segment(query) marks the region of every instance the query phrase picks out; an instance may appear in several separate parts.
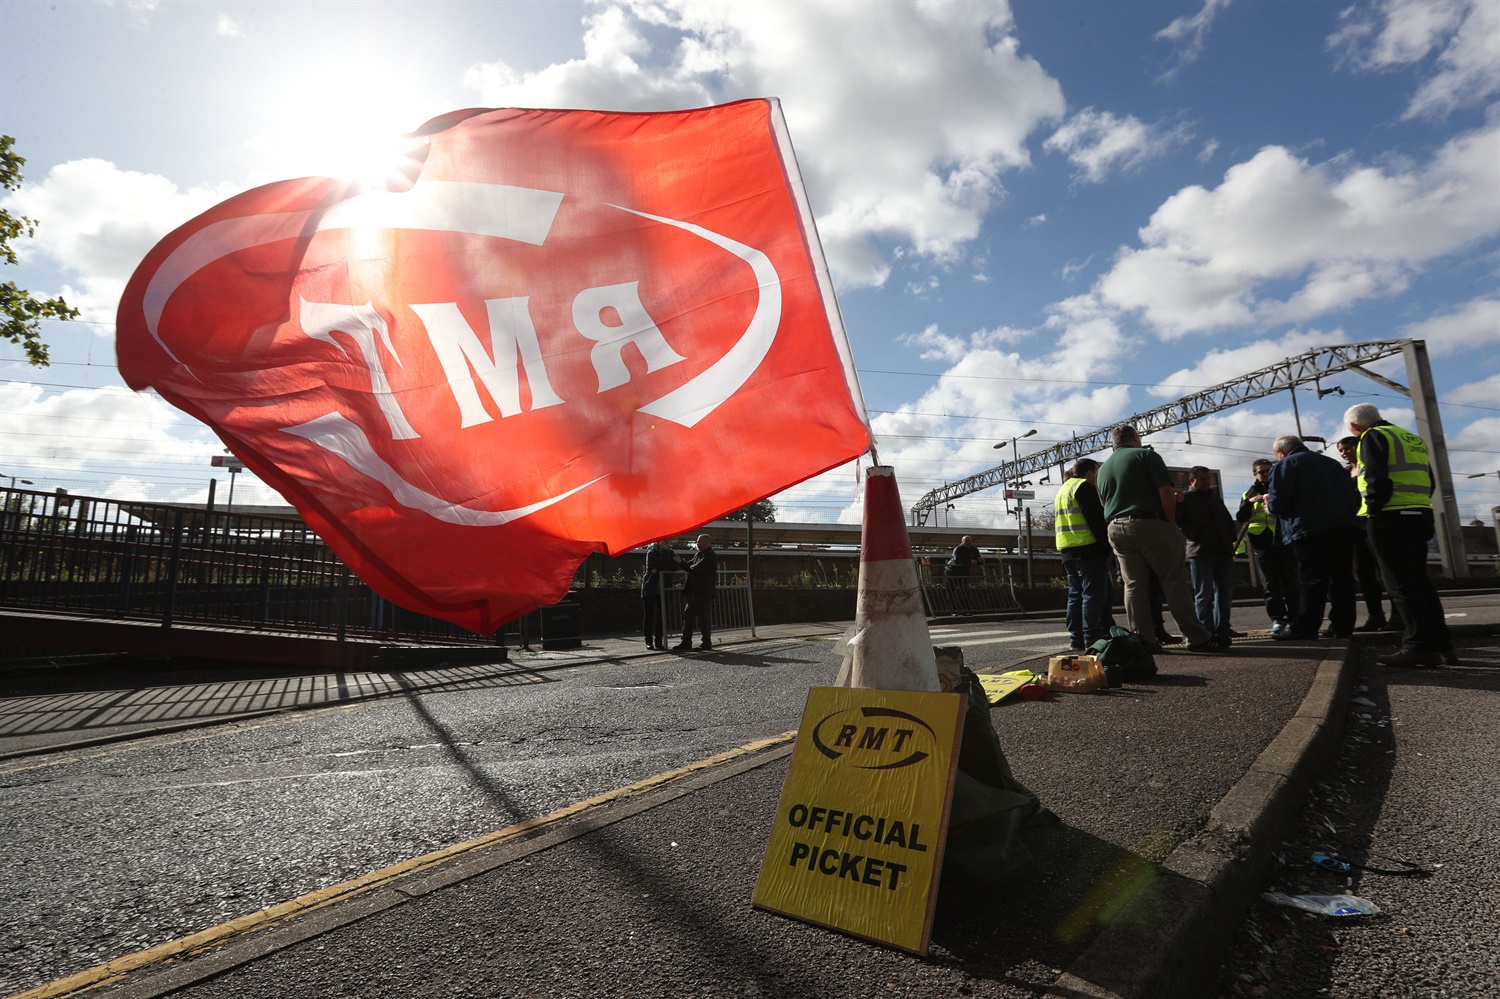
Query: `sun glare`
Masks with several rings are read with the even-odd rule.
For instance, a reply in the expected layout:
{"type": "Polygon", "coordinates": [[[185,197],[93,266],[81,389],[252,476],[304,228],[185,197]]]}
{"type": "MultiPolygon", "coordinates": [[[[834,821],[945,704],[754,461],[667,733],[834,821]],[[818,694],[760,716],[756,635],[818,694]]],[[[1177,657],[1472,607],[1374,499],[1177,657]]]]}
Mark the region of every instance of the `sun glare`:
{"type": "Polygon", "coordinates": [[[281,109],[274,126],[256,142],[293,171],[283,176],[327,176],[374,190],[403,190],[414,179],[426,150],[426,140],[409,134],[432,116],[448,109],[424,100],[409,87],[399,87],[395,81],[369,72],[367,66],[324,59],[304,66],[302,72],[281,82],[285,93],[269,107],[281,109]]]}

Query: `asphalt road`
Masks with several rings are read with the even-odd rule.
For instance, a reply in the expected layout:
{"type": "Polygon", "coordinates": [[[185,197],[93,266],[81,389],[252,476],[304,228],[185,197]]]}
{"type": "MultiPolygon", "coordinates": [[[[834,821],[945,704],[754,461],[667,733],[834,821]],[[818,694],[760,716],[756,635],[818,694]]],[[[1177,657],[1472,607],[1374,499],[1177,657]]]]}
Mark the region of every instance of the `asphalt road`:
{"type": "MultiPolygon", "coordinates": [[[[815,640],[765,642],[692,656],[660,655],[576,666],[515,673],[488,680],[124,741],[109,745],[0,761],[0,838],[0,994],[10,994],[359,875],[472,838],[746,743],[796,728],[808,687],[833,682],[840,659],[831,635],[815,640]]],[[[1061,636],[1054,621],[935,626],[935,644],[962,644],[972,666],[1003,664],[1056,650],[1061,636]]],[[[160,687],[151,694],[170,704],[174,688],[160,687]]]]}
{"type": "MultiPolygon", "coordinates": [[[[382,698],[0,761],[0,832],[9,847],[0,860],[0,995],[18,991],[476,836],[797,726],[807,687],[831,682],[838,668],[837,646],[824,638],[768,641],[688,657],[656,655],[580,664],[537,657],[534,668],[438,689],[414,689],[382,698]]],[[[809,977],[818,957],[867,963],[897,994],[926,995],[971,989],[987,995],[1034,995],[1077,955],[1081,941],[1026,938],[1027,927],[1061,924],[1092,880],[1126,857],[1156,860],[1187,839],[1299,704],[1321,651],[1265,642],[1239,648],[1231,659],[1168,656],[1158,684],[1104,698],[1058,697],[996,709],[992,716],[1016,772],[1065,819],[1000,916],[939,926],[933,959],[923,963],[785,921],[753,921],[769,938],[742,941],[730,926],[711,954],[768,996],[798,983],[826,995],[839,978],[809,977]],[[794,938],[800,949],[779,977],[764,968],[794,938]]],[[[426,978],[410,962],[440,970],[446,945],[485,955],[486,968],[562,996],[555,983],[608,992],[618,966],[669,967],[693,955],[623,934],[569,940],[570,911],[579,926],[615,925],[600,906],[618,906],[620,926],[663,921],[665,943],[703,940],[692,919],[751,920],[743,905],[677,911],[659,900],[685,897],[689,884],[752,873],[780,781],[774,764],[664,808],[658,819],[681,823],[685,836],[625,844],[609,859],[657,857],[651,877],[627,864],[607,864],[613,886],[581,884],[566,864],[597,864],[610,835],[547,852],[557,869],[538,881],[521,862],[450,893],[467,924],[441,943],[442,922],[426,928],[437,952],[412,956],[408,912],[360,925],[389,936],[390,958],[370,973],[394,983],[424,981],[442,995],[447,972],[426,978]],[[549,892],[547,925],[518,925],[505,907],[531,901],[505,892],[549,892]],[[485,948],[497,925],[519,945],[485,948]],[[724,857],[726,822],[735,835],[734,855],[724,857]],[[658,899],[630,907],[630,891],[658,899]]],[[[1056,651],[1066,640],[1055,621],[934,626],[933,644],[960,644],[975,668],[1010,668],[1056,651]]],[[[1493,702],[1474,706],[1470,734],[1490,747],[1453,763],[1474,770],[1445,805],[1493,800],[1479,784],[1494,765],[1493,702]]],[[[255,992],[256,978],[310,960],[332,995],[342,984],[337,969],[303,948],[238,975],[249,995],[282,994],[286,978],[255,992]]],[[[1431,704],[1410,714],[1442,730],[1451,671],[1433,671],[1431,704]]],[[[1312,990],[1261,993],[1312,996],[1334,979],[1315,965],[1285,978],[1312,990]]],[[[1479,956],[1500,950],[1484,942],[1483,905],[1451,929],[1480,935],[1479,956]]],[[[1271,982],[1234,974],[1224,995],[1250,995],[1271,982]]],[[[1432,803],[1420,797],[1401,802],[1419,828],[1432,803]]],[[[1264,626],[1259,608],[1236,608],[1237,626],[1264,626]]],[[[380,942],[353,934],[349,959],[380,942]]],[[[1473,835],[1495,828],[1493,804],[1472,809],[1489,822],[1473,835]]],[[[1342,996],[1409,993],[1366,990],[1357,979],[1342,996]]],[[[1477,897],[1500,898],[1491,876],[1477,897]]],[[[1350,796],[1368,803],[1381,797],[1357,788],[1350,796]]],[[[485,995],[483,976],[463,980],[485,995]]],[[[1462,725],[1438,735],[1459,742],[1462,725]]]]}

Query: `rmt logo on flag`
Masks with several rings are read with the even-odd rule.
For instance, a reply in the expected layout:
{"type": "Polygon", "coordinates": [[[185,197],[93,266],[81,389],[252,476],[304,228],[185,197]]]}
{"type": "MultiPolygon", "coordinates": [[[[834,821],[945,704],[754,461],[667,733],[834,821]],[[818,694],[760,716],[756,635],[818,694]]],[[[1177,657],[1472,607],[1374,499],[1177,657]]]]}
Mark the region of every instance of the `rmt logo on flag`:
{"type": "Polygon", "coordinates": [[[149,387],[210,426],[252,471],[279,490],[359,575],[390,600],[484,633],[563,594],[589,551],[617,552],[689,529],[863,454],[871,442],[842,327],[779,107],[770,99],[689,111],[645,114],[510,109],[454,112],[420,129],[417,161],[402,190],[363,190],[325,177],[275,183],[228,200],[164,238],[137,268],[118,309],[118,358],[121,375],[137,391],[149,387]]]}

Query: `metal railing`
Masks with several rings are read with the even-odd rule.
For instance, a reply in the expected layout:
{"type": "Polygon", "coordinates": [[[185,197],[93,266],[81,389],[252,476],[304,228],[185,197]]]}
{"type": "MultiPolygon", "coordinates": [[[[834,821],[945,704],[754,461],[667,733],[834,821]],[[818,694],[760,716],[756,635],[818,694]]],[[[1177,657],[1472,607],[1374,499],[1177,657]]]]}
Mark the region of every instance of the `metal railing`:
{"type": "MultiPolygon", "coordinates": [[[[716,635],[726,632],[747,631],[755,638],[755,624],[752,591],[744,571],[717,570],[716,598],[710,610],[712,633],[716,635]]],[[[669,639],[681,638],[683,622],[683,583],[687,573],[679,571],[667,571],[660,574],[658,581],[662,598],[661,603],[664,625],[664,635],[669,639]]]]}
{"type": "Polygon", "coordinates": [[[960,577],[946,577],[941,563],[935,564],[918,557],[917,569],[927,616],[937,616],[980,613],[1024,613],[1016,594],[1009,566],[983,566],[981,573],[960,577]]]}
{"type": "Polygon", "coordinates": [[[109,618],[153,620],[170,629],[174,623],[211,624],[276,631],[407,640],[475,642],[483,639],[447,622],[401,608],[382,598],[350,572],[326,544],[295,517],[230,514],[177,505],[0,488],[0,605],[109,618]]]}

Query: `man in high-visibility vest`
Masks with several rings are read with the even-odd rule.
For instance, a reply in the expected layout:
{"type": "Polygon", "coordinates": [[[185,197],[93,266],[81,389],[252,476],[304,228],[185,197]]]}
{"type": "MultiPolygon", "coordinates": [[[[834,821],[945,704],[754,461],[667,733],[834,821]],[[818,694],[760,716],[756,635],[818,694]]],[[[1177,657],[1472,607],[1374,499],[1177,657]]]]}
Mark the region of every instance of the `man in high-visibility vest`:
{"type": "Polygon", "coordinates": [[[1082,654],[1097,640],[1108,637],[1110,622],[1110,585],[1108,562],[1112,554],[1107,538],[1103,509],[1095,485],[1099,462],[1085,457],[1074,465],[1055,499],[1055,538],[1067,580],[1066,623],[1070,638],[1070,654],[1082,654]]]}
{"type": "Polygon", "coordinates": [[[1266,508],[1272,461],[1262,457],[1252,462],[1253,482],[1243,493],[1236,519],[1244,528],[1240,551],[1247,543],[1260,577],[1266,613],[1271,620],[1273,635],[1280,634],[1290,627],[1299,600],[1296,567],[1291,550],[1279,545],[1276,530],[1276,519],[1266,508]]]}
{"type": "MultiPolygon", "coordinates": [[[[1354,630],[1361,631],[1405,630],[1399,614],[1393,610],[1393,619],[1388,620],[1382,606],[1385,590],[1378,563],[1368,541],[1368,518],[1362,511],[1357,518],[1357,535],[1354,548],[1354,567],[1356,579],[1367,609],[1367,621],[1354,630]]],[[[1357,454],[1359,438],[1351,435],[1340,439],[1336,444],[1341,457],[1346,463],[1350,477],[1357,482],[1359,473],[1357,454]]]]}
{"type": "Polygon", "coordinates": [[[1360,512],[1366,516],[1369,541],[1391,593],[1392,601],[1405,624],[1401,650],[1376,660],[1388,666],[1415,666],[1458,665],[1440,601],[1427,570],[1428,546],[1436,530],[1431,498],[1435,482],[1428,459],[1428,446],[1419,436],[1384,421],[1375,405],[1364,403],[1351,406],[1343,416],[1351,433],[1358,437],[1356,482],[1361,498],[1360,512]]]}

